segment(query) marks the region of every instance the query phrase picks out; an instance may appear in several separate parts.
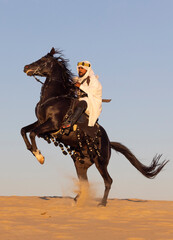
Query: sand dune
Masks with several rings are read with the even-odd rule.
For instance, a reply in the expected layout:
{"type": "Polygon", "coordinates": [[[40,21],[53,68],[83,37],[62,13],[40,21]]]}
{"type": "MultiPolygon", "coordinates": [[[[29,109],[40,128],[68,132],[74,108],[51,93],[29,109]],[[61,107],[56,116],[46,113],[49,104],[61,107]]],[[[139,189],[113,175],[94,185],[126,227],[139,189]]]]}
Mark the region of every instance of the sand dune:
{"type": "Polygon", "coordinates": [[[123,200],[117,199],[109,199],[107,207],[97,207],[98,200],[93,200],[88,203],[82,203],[75,205],[72,198],[60,197],[21,197],[14,196],[10,197],[0,197],[0,240],[36,240],[73,239],[77,240],[114,239],[120,240],[121,239],[135,240],[150,239],[173,239],[173,201],[148,201],[133,199],[127,199],[123,200]]]}

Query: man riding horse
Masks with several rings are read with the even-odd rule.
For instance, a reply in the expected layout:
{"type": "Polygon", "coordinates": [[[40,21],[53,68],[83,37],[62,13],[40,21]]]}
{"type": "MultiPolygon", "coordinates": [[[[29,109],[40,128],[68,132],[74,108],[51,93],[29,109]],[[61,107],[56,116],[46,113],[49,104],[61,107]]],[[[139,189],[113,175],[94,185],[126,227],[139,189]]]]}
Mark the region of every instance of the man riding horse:
{"type": "Polygon", "coordinates": [[[64,121],[62,127],[64,130],[64,134],[69,134],[71,128],[76,122],[79,119],[83,112],[84,112],[89,116],[88,125],[89,127],[93,127],[95,124],[102,110],[102,88],[101,84],[98,79],[98,78],[94,73],[91,67],[91,66],[90,62],[86,61],[81,61],[83,62],[78,62],[77,67],[78,75],[79,76],[74,78],[74,83],[77,88],[78,86],[77,95],[79,100],[76,107],[75,108],[74,112],[64,121]]]}
{"type": "MultiPolygon", "coordinates": [[[[104,194],[99,205],[106,206],[108,195],[113,181],[109,174],[107,169],[112,149],[123,154],[136,169],[146,177],[152,179],[161,171],[168,161],[164,161],[160,162],[161,155],[156,155],[149,166],[143,165],[127,147],[120,143],[110,141],[106,132],[102,126],[96,123],[97,119],[101,112],[102,101],[109,102],[109,99],[102,99],[102,89],[101,85],[91,69],[91,64],[86,61],[78,63],[77,67],[79,76],[75,83],[76,87],[74,87],[74,82],[72,73],[69,70],[67,66],[67,61],[63,58],[59,52],[52,48],[50,52],[38,60],[24,67],[24,72],[29,76],[42,76],[46,78],[41,89],[40,99],[36,106],[35,111],[37,119],[34,123],[29,124],[21,129],[21,133],[27,148],[37,159],[42,165],[44,162],[44,158],[37,146],[36,141],[36,137],[40,137],[50,142],[54,142],[55,146],[59,146],[64,154],[64,146],[72,158],[76,169],[77,175],[80,181],[88,181],[87,172],[88,168],[94,164],[103,178],[105,187],[104,194]],[[69,134],[64,134],[64,131],[70,131],[71,127],[77,120],[77,129],[69,134]],[[85,111],[89,116],[89,122],[86,122],[85,116],[79,116],[85,111]],[[79,101],[76,97],[76,89],[79,89],[79,101]],[[53,56],[56,54],[60,55],[57,57],[53,56]],[[62,125],[65,130],[62,131],[62,125]]],[[[80,194],[79,194],[75,198],[76,201],[80,194]]]]}

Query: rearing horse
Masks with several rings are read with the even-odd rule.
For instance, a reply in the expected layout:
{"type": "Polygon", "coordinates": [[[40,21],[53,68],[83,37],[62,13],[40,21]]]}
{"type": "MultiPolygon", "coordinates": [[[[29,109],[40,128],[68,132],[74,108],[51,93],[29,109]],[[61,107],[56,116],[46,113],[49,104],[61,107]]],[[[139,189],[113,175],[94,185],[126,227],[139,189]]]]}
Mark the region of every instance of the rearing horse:
{"type": "MultiPolygon", "coordinates": [[[[37,121],[21,129],[21,133],[27,148],[29,149],[42,165],[44,162],[44,157],[38,149],[36,144],[35,137],[42,137],[50,143],[52,139],[55,145],[59,145],[65,154],[64,146],[66,147],[74,162],[79,180],[82,181],[88,181],[87,176],[87,171],[90,166],[94,164],[103,178],[105,186],[104,195],[99,205],[106,206],[108,195],[112,184],[112,180],[108,172],[107,168],[111,154],[111,148],[123,154],[138,171],[148,178],[154,178],[162,169],[166,165],[168,161],[159,162],[161,155],[156,155],[153,159],[150,166],[143,165],[133,154],[129,149],[120,143],[116,142],[110,142],[106,132],[103,127],[97,123],[94,131],[95,135],[90,135],[84,127],[77,122],[76,128],[71,131],[69,135],[64,134],[61,127],[65,118],[69,116],[70,112],[74,106],[74,102],[77,101],[76,96],[76,89],[73,83],[73,75],[68,69],[67,64],[67,60],[64,59],[59,52],[52,48],[49,53],[37,61],[24,67],[24,72],[29,76],[41,76],[46,77],[46,79],[42,86],[40,100],[36,106],[35,112],[36,112],[37,121]],[[55,58],[54,54],[59,54],[59,56],[55,58]],[[26,133],[29,133],[30,140],[29,140],[26,133]]],[[[79,196],[79,193],[75,198],[76,201],[79,196]]]]}

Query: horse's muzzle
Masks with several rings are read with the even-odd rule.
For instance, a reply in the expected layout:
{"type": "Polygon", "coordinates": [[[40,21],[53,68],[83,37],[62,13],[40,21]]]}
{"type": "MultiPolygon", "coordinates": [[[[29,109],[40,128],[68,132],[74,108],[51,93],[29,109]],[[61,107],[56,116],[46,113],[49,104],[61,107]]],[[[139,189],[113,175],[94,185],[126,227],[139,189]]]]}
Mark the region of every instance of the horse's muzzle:
{"type": "Polygon", "coordinates": [[[30,70],[28,65],[27,64],[24,68],[24,72],[29,76],[32,76],[34,71],[31,69],[30,70]]]}

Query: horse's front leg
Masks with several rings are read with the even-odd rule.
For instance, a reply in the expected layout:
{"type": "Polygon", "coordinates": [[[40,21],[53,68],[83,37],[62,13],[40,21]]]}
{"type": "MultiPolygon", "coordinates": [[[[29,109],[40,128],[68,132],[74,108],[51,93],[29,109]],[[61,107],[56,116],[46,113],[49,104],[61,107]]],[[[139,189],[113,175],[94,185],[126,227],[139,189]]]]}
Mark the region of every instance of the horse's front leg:
{"type": "Polygon", "coordinates": [[[36,134],[34,130],[33,129],[30,133],[30,138],[32,146],[32,151],[31,151],[35,157],[36,157],[40,164],[43,164],[45,159],[43,155],[42,155],[40,151],[37,147],[35,139],[36,138],[36,134]]]}
{"type": "Polygon", "coordinates": [[[88,181],[87,172],[88,168],[93,164],[91,163],[89,163],[89,164],[84,161],[90,161],[87,158],[83,159],[83,161],[81,161],[77,158],[75,162],[75,165],[77,174],[79,181],[79,189],[78,193],[74,199],[75,202],[77,202],[80,197],[83,196],[82,199],[82,201],[88,200],[87,197],[88,197],[89,185],[88,181]]]}
{"type": "Polygon", "coordinates": [[[23,138],[27,148],[29,150],[32,152],[32,145],[29,141],[27,135],[28,132],[30,132],[39,125],[38,121],[37,121],[33,123],[27,126],[26,126],[21,129],[21,134],[23,138]]]}
{"type": "Polygon", "coordinates": [[[45,159],[43,155],[42,155],[40,151],[37,147],[35,139],[37,137],[35,136],[42,137],[46,134],[53,131],[57,130],[54,125],[53,121],[50,119],[47,120],[47,121],[37,127],[32,130],[31,129],[30,136],[32,148],[32,152],[37,159],[41,164],[43,164],[45,159]]]}

